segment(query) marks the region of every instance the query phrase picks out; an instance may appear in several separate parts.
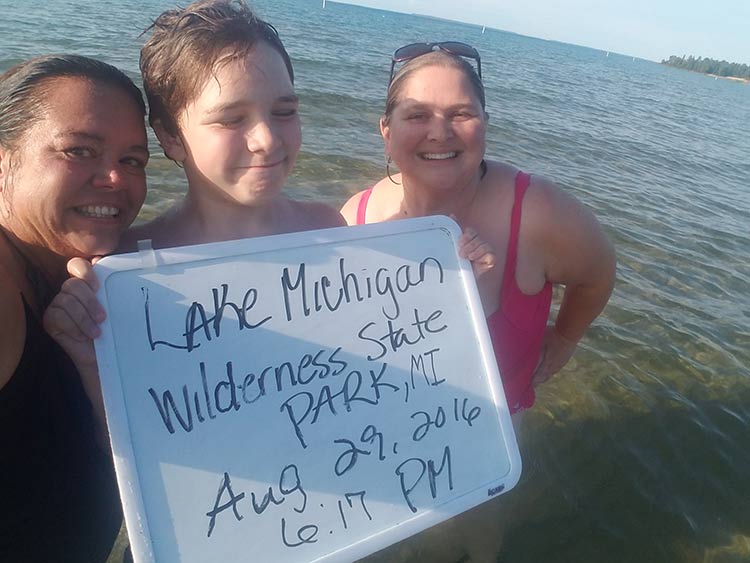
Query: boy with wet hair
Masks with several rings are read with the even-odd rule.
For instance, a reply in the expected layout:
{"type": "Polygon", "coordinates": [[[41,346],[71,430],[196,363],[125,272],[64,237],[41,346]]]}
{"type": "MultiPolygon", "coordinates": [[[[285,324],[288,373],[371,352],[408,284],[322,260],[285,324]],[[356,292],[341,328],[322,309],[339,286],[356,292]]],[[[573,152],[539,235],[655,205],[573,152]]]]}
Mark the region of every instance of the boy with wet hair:
{"type": "Polygon", "coordinates": [[[137,239],[151,238],[155,247],[176,246],[324,228],[345,225],[338,211],[322,203],[294,201],[282,195],[281,191],[291,171],[301,144],[301,130],[292,64],[275,28],[255,15],[243,0],[201,0],[186,7],[167,10],[159,16],[146,32],[149,36],[141,51],[140,65],[150,110],[149,120],[167,157],[183,167],[188,183],[188,191],[184,199],[154,221],[131,230],[124,238],[124,248],[131,249],[137,239]]]}
{"type": "Polygon", "coordinates": [[[256,16],[244,2],[204,0],[194,3],[183,9],[176,8],[163,12],[144,33],[152,33],[141,50],[140,65],[144,86],[150,106],[149,123],[160,122],[172,133],[176,133],[176,118],[187,104],[198,96],[206,79],[212,75],[215,65],[245,58],[259,41],[264,41],[280,54],[293,83],[294,75],[291,60],[274,27],[256,16]]]}

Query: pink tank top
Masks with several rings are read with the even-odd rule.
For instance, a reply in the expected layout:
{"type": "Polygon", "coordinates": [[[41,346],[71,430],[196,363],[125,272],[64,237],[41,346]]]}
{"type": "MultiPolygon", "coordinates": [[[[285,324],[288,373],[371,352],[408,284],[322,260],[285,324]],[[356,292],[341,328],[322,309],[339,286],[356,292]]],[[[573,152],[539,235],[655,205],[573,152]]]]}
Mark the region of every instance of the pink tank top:
{"type": "MultiPolygon", "coordinates": [[[[519,171],[516,177],[510,231],[502,282],[500,306],[487,320],[488,327],[502,380],[507,402],[511,413],[530,407],[534,403],[535,395],[531,380],[539,359],[550,310],[552,294],[552,284],[548,281],[536,295],[525,295],[518,286],[516,280],[517,253],[523,198],[530,182],[530,176],[519,171]]],[[[357,208],[357,224],[364,224],[367,206],[372,191],[371,187],[363,192],[357,208]]]]}

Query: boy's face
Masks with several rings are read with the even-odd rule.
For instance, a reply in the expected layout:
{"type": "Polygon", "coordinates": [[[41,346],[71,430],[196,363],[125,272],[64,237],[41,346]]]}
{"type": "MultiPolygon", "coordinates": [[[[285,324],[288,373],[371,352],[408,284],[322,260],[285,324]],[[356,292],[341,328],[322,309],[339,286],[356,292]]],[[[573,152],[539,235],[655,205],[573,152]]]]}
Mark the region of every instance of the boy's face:
{"type": "Polygon", "coordinates": [[[232,61],[217,67],[213,76],[209,77],[197,99],[186,107],[177,120],[184,155],[183,164],[191,190],[198,194],[251,206],[262,205],[278,196],[292,168],[301,145],[301,127],[298,112],[298,100],[281,55],[266,43],[260,40],[246,58],[232,61]]]}

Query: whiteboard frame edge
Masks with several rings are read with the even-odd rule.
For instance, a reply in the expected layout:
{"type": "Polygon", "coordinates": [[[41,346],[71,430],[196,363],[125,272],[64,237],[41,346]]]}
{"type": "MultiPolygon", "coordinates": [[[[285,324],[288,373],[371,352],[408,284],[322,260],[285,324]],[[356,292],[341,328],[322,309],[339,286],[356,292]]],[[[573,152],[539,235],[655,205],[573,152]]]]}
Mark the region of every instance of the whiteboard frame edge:
{"type": "MultiPolygon", "coordinates": [[[[112,330],[108,315],[100,326],[101,334],[95,347],[98,366],[107,366],[110,374],[117,377],[100,378],[105,409],[106,419],[120,497],[133,559],[137,563],[156,563],[142,492],[129,425],[129,418],[120,381],[119,367],[111,368],[111,361],[116,361],[117,357],[112,330]],[[127,490],[129,495],[122,494],[127,490]],[[118,416],[111,417],[111,413],[118,416]]],[[[106,264],[97,263],[94,267],[100,286],[96,297],[109,314],[109,305],[106,292],[106,281],[113,274],[122,270],[112,269],[106,264]]]]}
{"type": "MultiPolygon", "coordinates": [[[[394,221],[353,226],[348,226],[170,248],[156,249],[156,267],[239,255],[349,241],[436,229],[446,230],[457,242],[462,233],[459,225],[448,216],[428,216],[394,221]],[[338,236],[345,232],[353,236],[338,236]]],[[[122,387],[114,377],[100,382],[107,391],[105,404],[117,479],[121,490],[130,490],[130,498],[121,497],[133,557],[136,562],[156,563],[151,534],[139,479],[122,387]],[[109,412],[117,412],[120,423],[112,423],[109,412]]],[[[509,463],[508,473],[486,485],[505,485],[502,492],[485,498],[479,489],[440,505],[450,508],[451,518],[505,493],[517,485],[522,474],[522,462],[511,417],[494,357],[486,322],[475,322],[482,358],[489,380],[495,411],[499,418],[509,463]]],[[[432,509],[418,518],[409,520],[314,560],[318,563],[346,562],[367,556],[447,520],[442,512],[432,509]]],[[[106,295],[106,281],[113,274],[127,271],[155,269],[144,262],[138,252],[107,256],[93,267],[101,285],[96,297],[109,314],[109,305],[106,295]]],[[[472,317],[485,319],[470,261],[457,255],[464,290],[472,317]]],[[[110,359],[117,361],[109,315],[101,325],[102,332],[96,347],[97,362],[120,375],[118,365],[112,370],[110,359]]]]}

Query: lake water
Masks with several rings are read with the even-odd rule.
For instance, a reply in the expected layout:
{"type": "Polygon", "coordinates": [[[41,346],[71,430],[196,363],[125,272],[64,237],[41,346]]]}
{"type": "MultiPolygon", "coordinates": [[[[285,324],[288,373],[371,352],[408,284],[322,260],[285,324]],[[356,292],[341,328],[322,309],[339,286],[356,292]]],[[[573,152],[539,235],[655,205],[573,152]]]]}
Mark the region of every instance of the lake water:
{"type": "MultiPolygon", "coordinates": [[[[384,175],[382,142],[376,125],[383,106],[391,53],[404,43],[452,39],[473,44],[481,53],[491,119],[488,135],[488,156],[554,179],[593,210],[616,245],[619,260],[617,286],[608,307],[587,334],[570,366],[539,391],[537,405],[525,415],[522,449],[524,473],[520,484],[508,496],[515,510],[502,516],[505,540],[499,557],[502,562],[750,562],[750,129],[750,87],[606,52],[444,21],[329,3],[324,11],[317,0],[265,0],[254,3],[258,11],[278,28],[295,64],[303,121],[303,147],[287,192],[293,197],[325,200],[335,205],[384,175]]],[[[0,0],[0,70],[32,55],[50,52],[75,52],[101,58],[122,68],[137,80],[138,35],[156,14],[173,5],[159,0],[101,1],[85,5],[67,0],[28,4],[0,0]]],[[[163,157],[153,140],[148,199],[141,219],[157,215],[185,192],[181,171],[163,157]]],[[[417,537],[412,544],[415,557],[427,557],[429,539],[417,537]]],[[[491,516],[469,515],[477,526],[493,530],[491,516]]]]}

